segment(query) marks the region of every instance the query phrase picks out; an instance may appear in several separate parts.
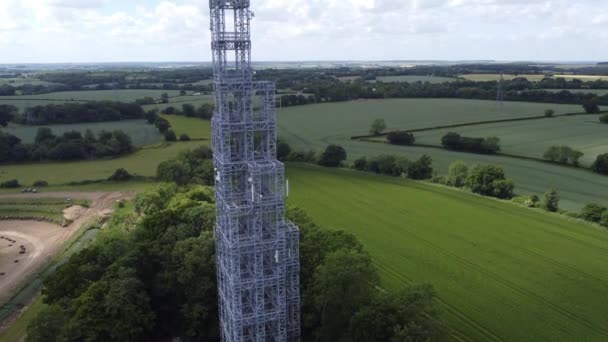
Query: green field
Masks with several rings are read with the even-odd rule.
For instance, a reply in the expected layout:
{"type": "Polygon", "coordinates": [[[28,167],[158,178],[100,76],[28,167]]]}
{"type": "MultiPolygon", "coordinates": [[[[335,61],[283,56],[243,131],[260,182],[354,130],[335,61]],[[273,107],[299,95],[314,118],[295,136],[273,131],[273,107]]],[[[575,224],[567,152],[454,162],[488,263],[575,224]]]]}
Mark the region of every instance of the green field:
{"type": "Polygon", "coordinates": [[[553,187],[558,189],[562,198],[562,206],[567,209],[578,210],[586,203],[594,202],[608,204],[608,177],[596,174],[583,170],[563,167],[540,162],[503,157],[454,152],[435,148],[407,147],[356,141],[349,139],[353,135],[366,134],[371,123],[375,118],[385,118],[389,129],[412,129],[436,126],[516,117],[537,116],[547,108],[552,108],[558,113],[581,111],[579,106],[508,102],[502,112],[490,101],[435,99],[406,99],[395,100],[362,101],[293,107],[283,109],[279,114],[279,135],[290,143],[294,150],[312,150],[320,151],[328,145],[334,143],[342,146],[347,150],[350,161],[362,156],[369,157],[384,154],[400,155],[413,159],[428,153],[433,159],[433,165],[440,174],[447,174],[448,167],[454,160],[462,160],[470,164],[495,164],[504,168],[507,174],[516,184],[516,191],[521,194],[541,194],[553,187]]]}
{"type": "Polygon", "coordinates": [[[54,84],[46,81],[43,81],[36,78],[0,78],[0,85],[9,85],[15,87],[19,87],[25,85],[40,85],[49,86],[54,84]]]}
{"type": "Polygon", "coordinates": [[[157,167],[159,163],[177,156],[180,151],[191,149],[206,144],[206,142],[194,141],[190,142],[184,142],[147,146],[128,156],[114,159],[91,161],[56,163],[35,163],[15,165],[0,165],[0,182],[10,179],[17,179],[23,184],[30,184],[37,180],[44,180],[54,185],[85,180],[96,180],[105,179],[112,175],[117,168],[125,168],[129,173],[145,176],[155,176],[157,167]]]}
{"type": "Polygon", "coordinates": [[[452,82],[457,80],[455,78],[434,76],[426,76],[406,75],[401,76],[380,76],[376,78],[376,81],[387,82],[385,83],[394,82],[404,82],[411,83],[420,82],[425,83],[427,82],[435,84],[447,82],[452,82]]]}
{"type": "MultiPolygon", "coordinates": [[[[162,137],[157,128],[153,125],[148,124],[145,120],[127,120],[125,121],[118,121],[94,123],[65,124],[44,126],[52,129],[55,135],[59,135],[65,132],[74,130],[81,132],[84,136],[85,130],[90,130],[96,134],[104,130],[109,131],[121,130],[130,136],[133,142],[136,146],[140,146],[154,144],[160,142],[162,137]]],[[[25,143],[33,143],[38,130],[41,126],[19,126],[10,126],[1,130],[3,131],[12,134],[18,137],[25,143]]]]}
{"type": "Polygon", "coordinates": [[[382,276],[385,288],[390,291],[412,283],[429,282],[435,286],[448,323],[455,337],[464,340],[493,341],[608,341],[608,231],[543,212],[446,188],[394,178],[300,165],[287,165],[292,192],[289,201],[308,212],[317,223],[332,229],[343,229],[357,235],[371,254],[382,276]]]}
{"type": "Polygon", "coordinates": [[[477,137],[484,137],[495,136],[501,138],[501,152],[535,158],[541,158],[547,149],[552,146],[566,145],[585,153],[581,161],[581,165],[590,166],[599,154],[608,153],[608,126],[599,122],[597,115],[574,116],[535,120],[487,124],[415,133],[417,143],[441,146],[441,138],[448,132],[455,132],[464,136],[477,137]]]}
{"type": "MultiPolygon", "coordinates": [[[[473,81],[496,81],[500,79],[500,74],[463,74],[465,75],[460,75],[460,77],[473,81]]],[[[608,76],[584,75],[555,75],[551,78],[564,78],[568,80],[577,79],[584,81],[594,81],[599,79],[606,80],[608,79],[608,76]]],[[[541,74],[522,74],[516,75],[508,74],[504,74],[503,76],[505,80],[511,80],[515,78],[522,77],[527,79],[532,82],[538,82],[548,76],[541,74]]]]}
{"type": "Polygon", "coordinates": [[[211,125],[209,120],[205,120],[197,118],[193,118],[181,116],[171,115],[160,115],[166,119],[170,122],[172,128],[178,137],[182,134],[186,134],[192,139],[202,140],[201,139],[207,140],[211,140],[211,125]]]}
{"type": "Polygon", "coordinates": [[[178,90],[157,90],[135,89],[119,89],[117,90],[97,90],[75,91],[56,92],[52,93],[35,95],[15,96],[0,96],[0,104],[10,104],[16,106],[22,110],[29,107],[53,103],[57,104],[65,102],[94,101],[104,101],[102,100],[125,102],[133,102],[137,99],[148,97],[152,97],[155,99],[159,99],[162,93],[167,93],[172,97],[180,95],[178,90]]]}
{"type": "Polygon", "coordinates": [[[195,106],[195,107],[199,107],[204,104],[213,104],[214,100],[212,95],[200,95],[196,96],[190,95],[185,96],[180,96],[174,97],[169,99],[169,103],[164,104],[160,104],[146,105],[142,107],[146,110],[155,109],[161,110],[161,111],[168,107],[173,107],[181,110],[183,104],[191,104],[195,106]]]}

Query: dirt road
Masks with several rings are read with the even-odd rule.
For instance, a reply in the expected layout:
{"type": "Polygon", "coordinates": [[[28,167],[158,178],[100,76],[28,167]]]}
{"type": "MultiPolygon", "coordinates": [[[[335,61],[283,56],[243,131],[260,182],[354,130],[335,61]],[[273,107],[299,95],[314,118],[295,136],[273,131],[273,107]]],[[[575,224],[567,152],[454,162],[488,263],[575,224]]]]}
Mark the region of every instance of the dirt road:
{"type": "Polygon", "coordinates": [[[5,303],[21,285],[25,279],[60,252],[65,244],[74,233],[97,217],[110,214],[115,202],[120,200],[131,199],[135,193],[127,192],[56,192],[52,193],[24,194],[0,194],[0,198],[58,198],[85,199],[91,201],[90,208],[77,208],[66,213],[73,221],[70,225],[64,228],[52,223],[36,221],[24,221],[14,220],[0,221],[0,305],[5,303]]]}

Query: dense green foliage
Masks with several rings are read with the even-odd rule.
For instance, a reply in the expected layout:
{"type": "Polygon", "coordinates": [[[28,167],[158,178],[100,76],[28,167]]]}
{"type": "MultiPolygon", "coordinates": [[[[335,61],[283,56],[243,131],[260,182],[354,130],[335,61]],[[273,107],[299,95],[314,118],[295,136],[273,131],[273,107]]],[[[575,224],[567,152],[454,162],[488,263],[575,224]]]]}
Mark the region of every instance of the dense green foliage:
{"type": "Polygon", "coordinates": [[[600,119],[599,119],[601,123],[608,124],[608,114],[605,114],[601,116],[600,119]]]}
{"type": "MultiPolygon", "coordinates": [[[[318,224],[354,233],[370,254],[381,275],[381,287],[392,294],[411,282],[430,282],[437,289],[438,303],[443,310],[452,339],[466,341],[572,341],[583,340],[604,341],[608,336],[605,321],[608,310],[608,297],[604,296],[608,273],[605,266],[608,261],[608,255],[605,251],[608,235],[606,231],[592,228],[588,224],[538,210],[527,209],[506,202],[490,200],[461,191],[393,177],[382,177],[366,173],[291,164],[286,168],[292,188],[288,201],[309,213],[318,224]],[[556,326],[568,326],[568,329],[555,329],[556,326]]],[[[378,313],[371,316],[384,320],[384,315],[378,313]]]]}
{"type": "Polygon", "coordinates": [[[509,199],[513,197],[514,184],[511,180],[506,178],[502,168],[492,165],[478,165],[472,169],[467,180],[467,186],[470,187],[472,192],[486,196],[490,196],[502,199],[509,199]]]}
{"type": "Polygon", "coordinates": [[[568,146],[552,146],[544,153],[543,158],[548,160],[554,162],[562,164],[578,166],[579,164],[579,160],[584,154],[584,153],[573,149],[568,146]]]}
{"type": "Polygon", "coordinates": [[[214,105],[207,103],[202,104],[198,108],[191,104],[187,103],[182,105],[181,110],[176,108],[172,106],[166,107],[163,111],[164,114],[170,115],[174,115],[190,117],[194,117],[207,120],[210,120],[213,114],[214,109],[214,105]]]}
{"type": "Polygon", "coordinates": [[[441,138],[441,144],[447,149],[453,150],[487,154],[494,154],[500,151],[500,141],[498,137],[478,138],[460,136],[458,133],[450,132],[441,138]]]}
{"type": "Polygon", "coordinates": [[[608,212],[608,208],[595,203],[591,203],[584,206],[580,214],[580,217],[588,221],[596,223],[601,223],[602,219],[606,212],[608,212]]]}
{"type": "Polygon", "coordinates": [[[415,138],[413,134],[408,132],[402,131],[394,131],[396,132],[391,132],[387,134],[387,140],[390,144],[397,145],[413,145],[415,142],[415,138]]]}
{"type": "Polygon", "coordinates": [[[117,102],[102,101],[100,102],[74,103],[52,104],[28,108],[25,113],[16,119],[17,123],[38,125],[80,123],[89,122],[116,121],[134,119],[140,119],[144,117],[144,112],[141,105],[117,102]]]}
{"type": "Polygon", "coordinates": [[[18,180],[16,179],[12,179],[10,180],[4,181],[0,183],[0,188],[16,188],[20,187],[20,184],[18,180]]]}
{"type": "Polygon", "coordinates": [[[447,185],[460,188],[464,186],[468,178],[468,174],[469,170],[468,166],[462,161],[455,161],[449,166],[447,181],[447,185]]]}
{"type": "Polygon", "coordinates": [[[549,189],[544,195],[544,199],[542,203],[542,207],[546,210],[550,212],[557,212],[559,209],[559,204],[560,198],[556,189],[549,189]]]}
{"type": "Polygon", "coordinates": [[[595,162],[593,163],[592,168],[595,172],[606,175],[608,175],[608,153],[598,155],[595,162]]]}
{"type": "Polygon", "coordinates": [[[378,135],[382,133],[386,128],[387,127],[384,119],[380,118],[378,118],[373,121],[370,128],[370,134],[374,135],[378,135]]]}
{"type": "Polygon", "coordinates": [[[357,170],[370,172],[394,176],[404,176],[412,179],[421,180],[430,179],[433,175],[432,160],[430,156],[426,155],[421,156],[418,160],[412,162],[406,158],[389,155],[381,155],[368,159],[363,157],[358,159],[353,163],[352,167],[357,170]]]}
{"type": "Polygon", "coordinates": [[[18,114],[18,108],[12,105],[0,104],[0,126],[5,127],[7,126],[9,122],[13,120],[18,114]]]}
{"type": "Polygon", "coordinates": [[[320,165],[328,167],[337,167],[341,165],[343,161],[345,161],[347,157],[346,151],[341,146],[335,145],[329,145],[321,155],[318,162],[320,165]]]}
{"type": "Polygon", "coordinates": [[[174,182],[180,185],[193,184],[214,185],[214,171],[212,159],[212,151],[206,146],[202,146],[198,148],[181,152],[177,157],[161,163],[158,166],[156,175],[159,180],[166,182],[174,182]]]}
{"type": "Polygon", "coordinates": [[[110,181],[117,181],[115,182],[127,181],[133,178],[133,174],[132,176],[127,170],[123,168],[119,168],[113,173],[114,174],[107,179],[110,181]]]}
{"type": "Polygon", "coordinates": [[[134,148],[130,137],[121,131],[107,132],[102,130],[96,137],[91,131],[87,130],[84,136],[79,132],[75,131],[69,131],[64,133],[60,136],[56,136],[50,128],[44,127],[38,129],[34,144],[22,144],[19,138],[6,133],[0,132],[0,162],[14,162],[33,161],[56,160],[60,161],[69,160],[74,160],[93,159],[111,156],[119,156],[132,152],[134,148]]]}

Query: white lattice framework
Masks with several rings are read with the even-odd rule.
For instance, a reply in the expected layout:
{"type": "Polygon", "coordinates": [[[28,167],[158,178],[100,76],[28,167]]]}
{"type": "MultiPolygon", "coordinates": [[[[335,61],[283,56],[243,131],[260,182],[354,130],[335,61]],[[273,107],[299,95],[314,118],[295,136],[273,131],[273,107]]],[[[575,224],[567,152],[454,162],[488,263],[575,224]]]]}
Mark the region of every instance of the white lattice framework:
{"type": "Polygon", "coordinates": [[[220,317],[220,327],[223,341],[298,341],[300,334],[299,257],[299,232],[296,226],[285,219],[285,193],[284,166],[276,158],[276,130],[275,85],[270,82],[254,82],[251,61],[250,23],[252,18],[249,0],[210,0],[212,43],[214,72],[215,110],[212,121],[212,133],[215,173],[215,187],[217,207],[216,244],[220,317]]]}

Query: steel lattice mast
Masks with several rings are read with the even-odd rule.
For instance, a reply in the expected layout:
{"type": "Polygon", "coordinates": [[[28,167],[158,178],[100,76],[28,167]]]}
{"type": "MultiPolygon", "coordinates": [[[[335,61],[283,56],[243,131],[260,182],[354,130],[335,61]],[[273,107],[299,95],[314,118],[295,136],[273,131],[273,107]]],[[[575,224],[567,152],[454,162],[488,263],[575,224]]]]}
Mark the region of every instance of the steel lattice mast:
{"type": "Polygon", "coordinates": [[[254,82],[251,60],[250,22],[252,18],[249,0],[210,0],[213,63],[214,71],[215,110],[212,121],[216,203],[217,207],[216,242],[220,327],[223,341],[297,341],[300,335],[299,258],[299,232],[295,225],[285,220],[285,193],[284,166],[276,158],[276,128],[275,85],[270,82],[254,82]]]}

